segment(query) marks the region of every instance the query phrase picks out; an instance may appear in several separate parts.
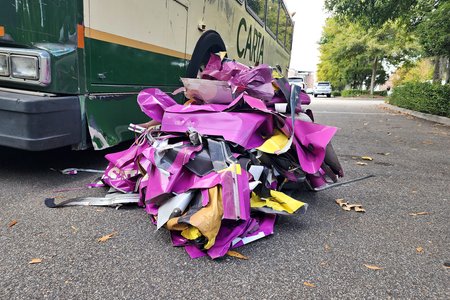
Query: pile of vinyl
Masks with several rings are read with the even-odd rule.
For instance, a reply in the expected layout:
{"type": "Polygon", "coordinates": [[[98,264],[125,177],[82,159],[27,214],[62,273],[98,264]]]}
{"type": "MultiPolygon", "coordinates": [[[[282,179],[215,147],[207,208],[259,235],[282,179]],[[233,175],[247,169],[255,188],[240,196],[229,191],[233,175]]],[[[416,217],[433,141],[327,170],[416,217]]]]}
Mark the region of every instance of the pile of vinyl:
{"type": "Polygon", "coordinates": [[[244,245],[273,233],[275,221],[278,215],[289,215],[305,211],[307,205],[280,191],[288,184],[313,190],[321,189],[344,175],[330,143],[337,128],[315,124],[311,111],[303,108],[310,102],[309,97],[298,88],[289,85],[286,79],[275,69],[262,65],[253,68],[213,55],[198,79],[182,79],[187,103],[180,104],[160,90],[152,88],[144,90],[138,95],[138,102],[141,108],[153,121],[145,125],[130,125],[130,129],[138,133],[135,143],[128,150],[108,155],[109,164],[102,178],[103,183],[122,193],[132,194],[139,198],[139,205],[145,208],[158,230],[163,226],[170,231],[173,246],[182,246],[193,259],[207,255],[213,259],[224,256],[229,250],[244,245]]]}

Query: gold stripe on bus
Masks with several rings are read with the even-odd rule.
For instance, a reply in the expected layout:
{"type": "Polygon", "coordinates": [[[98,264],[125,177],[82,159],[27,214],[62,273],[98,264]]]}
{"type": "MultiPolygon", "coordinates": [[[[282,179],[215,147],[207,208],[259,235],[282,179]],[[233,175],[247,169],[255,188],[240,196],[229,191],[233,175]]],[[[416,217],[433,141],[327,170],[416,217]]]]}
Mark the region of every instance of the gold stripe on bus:
{"type": "Polygon", "coordinates": [[[113,43],[138,49],[156,53],[188,60],[192,59],[192,55],[162,47],[147,43],[131,39],[120,36],[86,27],[85,30],[85,37],[102,41],[113,43]]]}

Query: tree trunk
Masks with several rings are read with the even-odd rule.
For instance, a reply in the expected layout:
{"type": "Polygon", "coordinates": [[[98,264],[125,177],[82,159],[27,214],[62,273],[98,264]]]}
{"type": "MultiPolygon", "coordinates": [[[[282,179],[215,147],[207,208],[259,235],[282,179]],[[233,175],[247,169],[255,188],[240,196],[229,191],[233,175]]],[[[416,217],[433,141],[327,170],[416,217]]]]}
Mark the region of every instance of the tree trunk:
{"type": "Polygon", "coordinates": [[[373,61],[372,68],[372,74],[370,88],[370,93],[373,97],[375,84],[377,70],[378,64],[378,57],[375,57],[373,61]]]}
{"type": "Polygon", "coordinates": [[[446,76],[447,74],[446,79],[446,84],[450,84],[450,58],[447,58],[447,66],[445,67],[447,67],[446,71],[447,69],[446,76]]]}
{"type": "Polygon", "coordinates": [[[434,61],[434,66],[433,79],[433,83],[440,83],[440,58],[441,57],[437,56],[433,59],[434,61]]]}

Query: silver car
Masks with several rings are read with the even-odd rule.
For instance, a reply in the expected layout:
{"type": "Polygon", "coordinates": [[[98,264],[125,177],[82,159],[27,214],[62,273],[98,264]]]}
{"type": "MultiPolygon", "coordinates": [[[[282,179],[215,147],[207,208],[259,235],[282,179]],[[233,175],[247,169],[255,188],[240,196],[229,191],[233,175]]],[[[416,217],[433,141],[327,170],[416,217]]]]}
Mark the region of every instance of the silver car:
{"type": "Polygon", "coordinates": [[[332,88],[330,82],[322,81],[320,82],[318,82],[314,87],[313,93],[314,97],[317,97],[319,95],[326,95],[327,97],[331,97],[332,92],[332,88]]]}

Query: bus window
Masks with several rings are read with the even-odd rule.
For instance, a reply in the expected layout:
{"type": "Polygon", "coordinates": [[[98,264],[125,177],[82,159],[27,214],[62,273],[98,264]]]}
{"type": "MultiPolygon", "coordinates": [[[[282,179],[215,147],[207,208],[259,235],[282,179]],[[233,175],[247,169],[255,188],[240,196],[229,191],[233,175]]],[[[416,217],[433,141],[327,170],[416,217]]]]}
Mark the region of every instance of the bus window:
{"type": "Polygon", "coordinates": [[[276,36],[277,32],[278,14],[279,8],[279,1],[277,0],[268,0],[267,3],[267,16],[266,21],[267,27],[271,33],[275,36],[276,36]]]}
{"type": "Polygon", "coordinates": [[[279,12],[279,16],[278,29],[277,38],[280,44],[284,46],[285,45],[286,35],[286,28],[288,16],[287,15],[287,11],[283,4],[282,6],[281,4],[279,12]]]}
{"type": "Polygon", "coordinates": [[[286,36],[286,44],[285,42],[286,49],[288,49],[290,51],[292,47],[293,31],[294,30],[293,25],[293,24],[290,18],[289,17],[287,21],[286,36]]]}
{"type": "Polygon", "coordinates": [[[247,2],[247,6],[250,12],[261,24],[264,22],[265,18],[265,13],[266,7],[265,9],[266,4],[266,0],[248,0],[247,2]]]}

